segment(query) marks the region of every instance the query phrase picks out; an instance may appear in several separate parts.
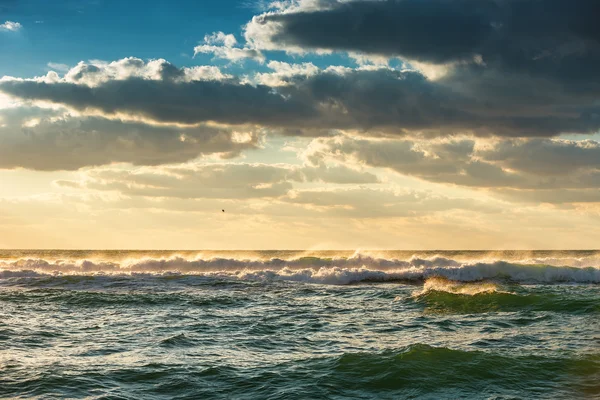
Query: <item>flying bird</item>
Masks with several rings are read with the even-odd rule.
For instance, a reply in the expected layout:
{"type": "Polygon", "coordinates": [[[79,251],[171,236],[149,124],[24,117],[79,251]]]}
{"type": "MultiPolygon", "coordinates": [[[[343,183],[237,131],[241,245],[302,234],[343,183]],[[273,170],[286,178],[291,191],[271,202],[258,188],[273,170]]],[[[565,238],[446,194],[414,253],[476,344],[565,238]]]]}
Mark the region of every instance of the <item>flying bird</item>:
{"type": "Polygon", "coordinates": [[[222,208],[222,212],[225,212],[224,208],[223,210],[222,208]]]}

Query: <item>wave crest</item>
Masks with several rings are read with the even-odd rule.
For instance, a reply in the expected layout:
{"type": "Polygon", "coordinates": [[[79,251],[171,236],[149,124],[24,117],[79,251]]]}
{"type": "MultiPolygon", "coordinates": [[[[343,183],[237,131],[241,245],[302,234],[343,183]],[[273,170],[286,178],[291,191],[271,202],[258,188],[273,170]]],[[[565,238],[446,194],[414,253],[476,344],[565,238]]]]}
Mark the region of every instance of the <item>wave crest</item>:
{"type": "Polygon", "coordinates": [[[517,263],[500,260],[496,261],[467,263],[444,257],[421,258],[413,257],[408,260],[381,258],[356,254],[347,258],[302,257],[290,259],[273,258],[268,260],[224,258],[199,258],[189,259],[179,256],[167,258],[149,258],[125,260],[120,262],[84,259],[80,260],[58,260],[50,261],[39,258],[31,258],[0,261],[0,279],[36,278],[42,275],[128,275],[132,276],[147,275],[181,274],[231,279],[287,281],[326,284],[348,284],[362,282],[426,281],[429,289],[444,286],[443,290],[471,294],[488,290],[495,290],[491,285],[460,287],[442,280],[430,280],[435,277],[456,282],[471,282],[489,280],[507,280],[519,283],[600,283],[600,267],[584,267],[517,263]]]}
{"type": "Polygon", "coordinates": [[[452,281],[439,276],[435,276],[426,280],[424,284],[423,289],[419,294],[424,294],[433,291],[441,291],[456,294],[473,296],[473,295],[499,292],[499,287],[497,283],[482,281],[484,282],[467,283],[452,281]]]}

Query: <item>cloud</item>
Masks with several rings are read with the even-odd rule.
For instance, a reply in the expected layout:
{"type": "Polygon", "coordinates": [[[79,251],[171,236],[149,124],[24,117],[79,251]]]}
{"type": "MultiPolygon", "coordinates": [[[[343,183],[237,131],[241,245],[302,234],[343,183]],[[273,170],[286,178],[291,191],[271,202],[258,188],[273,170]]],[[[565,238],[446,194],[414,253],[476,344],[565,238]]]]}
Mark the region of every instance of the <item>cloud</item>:
{"type": "Polygon", "coordinates": [[[61,72],[66,72],[70,70],[70,68],[68,65],[59,63],[50,62],[46,65],[52,70],[53,70],[61,72]]]}
{"type": "Polygon", "coordinates": [[[23,106],[0,109],[0,169],[21,168],[41,170],[74,170],[82,167],[120,162],[130,163],[136,165],[154,165],[187,161],[203,155],[220,154],[231,158],[244,150],[258,147],[262,134],[259,129],[230,129],[226,127],[214,127],[203,125],[192,127],[181,127],[165,125],[158,126],[141,122],[125,121],[94,116],[82,116],[70,113],[62,109],[54,110],[23,106]]]}
{"type": "Polygon", "coordinates": [[[226,59],[234,62],[238,62],[245,59],[252,59],[263,64],[265,57],[260,51],[249,48],[242,48],[236,47],[237,41],[232,34],[225,34],[222,32],[216,32],[211,35],[204,36],[204,44],[194,47],[194,56],[201,53],[208,54],[213,54],[217,58],[226,59]]]}
{"type": "Polygon", "coordinates": [[[542,190],[557,189],[600,189],[600,143],[592,140],[575,141],[560,139],[527,139],[479,140],[472,138],[462,138],[431,140],[410,139],[402,140],[382,139],[384,140],[360,139],[338,136],[339,137],[315,139],[305,151],[303,157],[314,166],[332,160],[350,165],[361,165],[390,169],[403,175],[410,176],[432,182],[452,184],[477,188],[497,189],[501,188],[512,189],[542,190]]]}
{"type": "Polygon", "coordinates": [[[23,26],[19,22],[7,21],[2,24],[0,24],[0,31],[6,31],[15,32],[21,30],[23,26]]]}
{"type": "Polygon", "coordinates": [[[600,170],[600,142],[593,140],[572,140],[556,139],[552,140],[542,139],[499,141],[492,147],[478,151],[477,155],[486,161],[498,163],[504,168],[540,176],[565,176],[575,174],[582,171],[595,170],[600,170]]]}
{"type": "Polygon", "coordinates": [[[266,66],[273,71],[272,72],[258,73],[252,78],[256,83],[273,87],[286,86],[291,85],[299,78],[305,78],[316,75],[322,71],[312,63],[292,64],[279,61],[270,61],[266,66]]]}
{"type": "Polygon", "coordinates": [[[594,16],[600,14],[600,4],[594,0],[583,0],[569,3],[561,0],[483,0],[479,1],[465,0],[390,0],[376,1],[366,0],[350,1],[332,0],[315,3],[312,7],[287,6],[256,17],[246,27],[247,40],[257,48],[339,51],[356,51],[371,54],[400,57],[435,64],[462,62],[472,66],[481,66],[509,73],[543,76],[565,82],[584,81],[599,77],[598,66],[600,59],[600,32],[594,16]]]}
{"type": "Polygon", "coordinates": [[[204,198],[227,199],[277,198],[285,195],[293,188],[292,183],[314,182],[340,184],[359,184],[378,183],[379,181],[375,175],[341,166],[333,167],[324,167],[296,166],[281,164],[270,165],[266,164],[233,163],[217,164],[201,164],[197,163],[158,167],[143,167],[131,170],[116,169],[107,167],[88,170],[82,182],[70,181],[58,181],[57,184],[64,187],[76,187],[106,191],[116,191],[127,196],[160,197],[196,199],[204,198]]]}
{"type": "Polygon", "coordinates": [[[283,164],[229,163],[209,164],[195,163],[157,167],[142,167],[129,170],[111,167],[95,168],[81,172],[82,180],[61,180],[54,182],[60,187],[68,189],[83,189],[85,193],[114,193],[115,207],[154,208],[173,210],[201,211],[214,210],[224,203],[230,212],[245,214],[257,213],[274,216],[313,217],[325,215],[329,218],[350,217],[355,218],[412,217],[450,210],[469,210],[486,213],[498,212],[498,206],[488,201],[444,196],[430,192],[400,189],[390,185],[383,187],[376,185],[379,181],[375,175],[341,166],[317,167],[283,164]],[[320,182],[319,188],[307,188],[310,184],[320,182]]]}
{"type": "Polygon", "coordinates": [[[561,204],[580,203],[600,203],[600,192],[597,188],[591,189],[553,189],[519,190],[507,188],[500,188],[493,191],[496,197],[512,202],[537,203],[561,204]]]}
{"type": "Polygon", "coordinates": [[[0,91],[23,99],[47,101],[68,106],[81,111],[98,110],[111,116],[120,113],[143,116],[158,122],[189,124],[211,121],[233,124],[258,123],[266,125],[285,125],[284,121],[304,119],[314,112],[310,106],[294,99],[287,100],[280,94],[272,92],[271,87],[246,85],[231,79],[221,80],[221,76],[198,73],[206,70],[201,67],[179,69],[161,59],[146,63],[137,59],[126,59],[106,65],[80,63],[61,78],[50,75],[42,79],[21,80],[4,78],[0,83],[0,91]]]}
{"type": "MultiPolygon", "coordinates": [[[[137,79],[153,81],[167,81],[175,83],[186,83],[200,81],[222,81],[233,79],[232,75],[224,74],[217,66],[200,66],[179,68],[163,59],[157,59],[146,61],[133,57],[127,57],[110,63],[102,61],[79,62],[76,66],[67,71],[62,79],[55,79],[50,82],[58,82],[76,84],[94,87],[114,81],[122,81],[130,79],[137,79]]],[[[36,81],[49,81],[39,79],[36,81]]]]}
{"type": "Polygon", "coordinates": [[[435,60],[444,61],[451,57],[459,57],[465,54],[470,54],[472,48],[476,47],[491,27],[478,15],[483,13],[485,0],[476,5],[469,0],[421,2],[414,0],[403,1],[332,1],[322,2],[312,7],[285,8],[277,12],[270,12],[254,18],[247,28],[248,40],[259,47],[266,46],[270,48],[289,48],[356,51],[373,54],[392,55],[401,55],[416,59],[424,52],[435,60]],[[255,31],[269,32],[270,36],[256,39],[255,31]],[[432,35],[425,44],[423,37],[428,34],[432,35]]]}
{"type": "Polygon", "coordinates": [[[600,129],[600,108],[591,94],[578,94],[545,85],[540,86],[534,94],[506,91],[511,87],[527,86],[521,82],[504,82],[507,87],[489,87],[476,80],[461,86],[457,82],[431,81],[417,71],[375,67],[348,68],[332,66],[320,71],[310,64],[294,65],[283,63],[270,63],[273,74],[256,74],[254,85],[223,74],[214,67],[178,68],[163,60],[144,61],[130,58],[108,64],[80,63],[62,77],[52,73],[45,77],[30,79],[3,78],[0,82],[0,91],[20,99],[56,103],[85,113],[99,112],[108,117],[125,116],[145,119],[160,123],[192,124],[211,122],[233,125],[253,124],[275,128],[294,134],[328,135],[331,130],[358,130],[371,135],[406,135],[414,132],[438,136],[459,133],[470,133],[482,136],[553,136],[566,132],[591,133],[600,129]]]}
{"type": "Polygon", "coordinates": [[[282,2],[280,6],[254,18],[245,28],[246,41],[257,49],[280,50],[303,53],[340,51],[358,60],[365,56],[381,57],[381,63],[390,58],[398,58],[430,79],[426,91],[431,87],[444,96],[437,99],[452,116],[464,111],[462,117],[471,119],[473,125],[479,124],[478,131],[487,130],[503,136],[553,136],[556,131],[589,133],[598,129],[597,124],[590,121],[600,118],[597,100],[600,92],[600,30],[592,16],[600,13],[600,3],[594,0],[582,0],[572,4],[559,0],[434,0],[430,1],[412,0],[333,0],[306,2],[282,2]]]}
{"type": "Polygon", "coordinates": [[[461,209],[487,213],[496,212],[500,209],[495,205],[478,200],[444,196],[425,191],[405,190],[398,190],[394,188],[370,188],[360,187],[357,188],[313,189],[292,191],[283,200],[292,204],[304,205],[321,212],[326,212],[328,216],[362,218],[405,217],[414,217],[420,215],[430,215],[437,212],[461,209]]]}

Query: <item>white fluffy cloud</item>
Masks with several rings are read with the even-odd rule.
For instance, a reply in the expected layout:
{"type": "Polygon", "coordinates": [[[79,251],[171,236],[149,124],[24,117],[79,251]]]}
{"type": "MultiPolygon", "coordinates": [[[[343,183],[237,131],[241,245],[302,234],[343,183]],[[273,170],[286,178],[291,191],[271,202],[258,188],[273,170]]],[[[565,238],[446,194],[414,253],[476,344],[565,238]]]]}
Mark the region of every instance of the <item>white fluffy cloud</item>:
{"type": "Polygon", "coordinates": [[[266,66],[273,71],[272,72],[258,73],[254,76],[253,80],[260,84],[274,87],[291,85],[297,78],[305,79],[322,71],[312,63],[292,64],[279,61],[270,61],[266,66]]]}
{"type": "Polygon", "coordinates": [[[182,68],[177,68],[163,59],[158,59],[146,61],[133,57],[129,57],[117,61],[107,62],[96,60],[88,62],[80,62],[74,67],[68,70],[62,78],[51,79],[52,83],[69,83],[85,85],[93,87],[112,81],[121,81],[135,78],[154,81],[169,80],[182,83],[187,83],[197,81],[220,81],[232,78],[232,75],[224,74],[217,66],[198,66],[182,68]]]}
{"type": "Polygon", "coordinates": [[[245,59],[252,59],[261,63],[265,61],[265,56],[258,50],[246,47],[242,48],[237,46],[237,39],[231,34],[225,34],[222,32],[216,32],[211,35],[205,36],[203,44],[194,47],[194,54],[196,55],[201,53],[208,54],[213,54],[216,58],[225,59],[234,62],[238,62],[245,59]]]}
{"type": "Polygon", "coordinates": [[[18,22],[11,21],[7,21],[2,24],[0,24],[0,31],[6,31],[15,32],[20,30],[24,27],[18,22]]]}

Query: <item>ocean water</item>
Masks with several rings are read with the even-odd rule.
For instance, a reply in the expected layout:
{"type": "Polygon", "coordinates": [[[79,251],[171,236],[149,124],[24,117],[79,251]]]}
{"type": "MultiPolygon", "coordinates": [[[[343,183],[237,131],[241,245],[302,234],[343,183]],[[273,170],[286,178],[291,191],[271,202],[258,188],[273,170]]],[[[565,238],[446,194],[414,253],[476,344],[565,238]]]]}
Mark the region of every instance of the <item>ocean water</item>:
{"type": "Polygon", "coordinates": [[[551,399],[600,399],[600,251],[421,252],[269,251],[258,252],[128,251],[11,251],[0,251],[0,398],[181,399],[551,399]]]}

